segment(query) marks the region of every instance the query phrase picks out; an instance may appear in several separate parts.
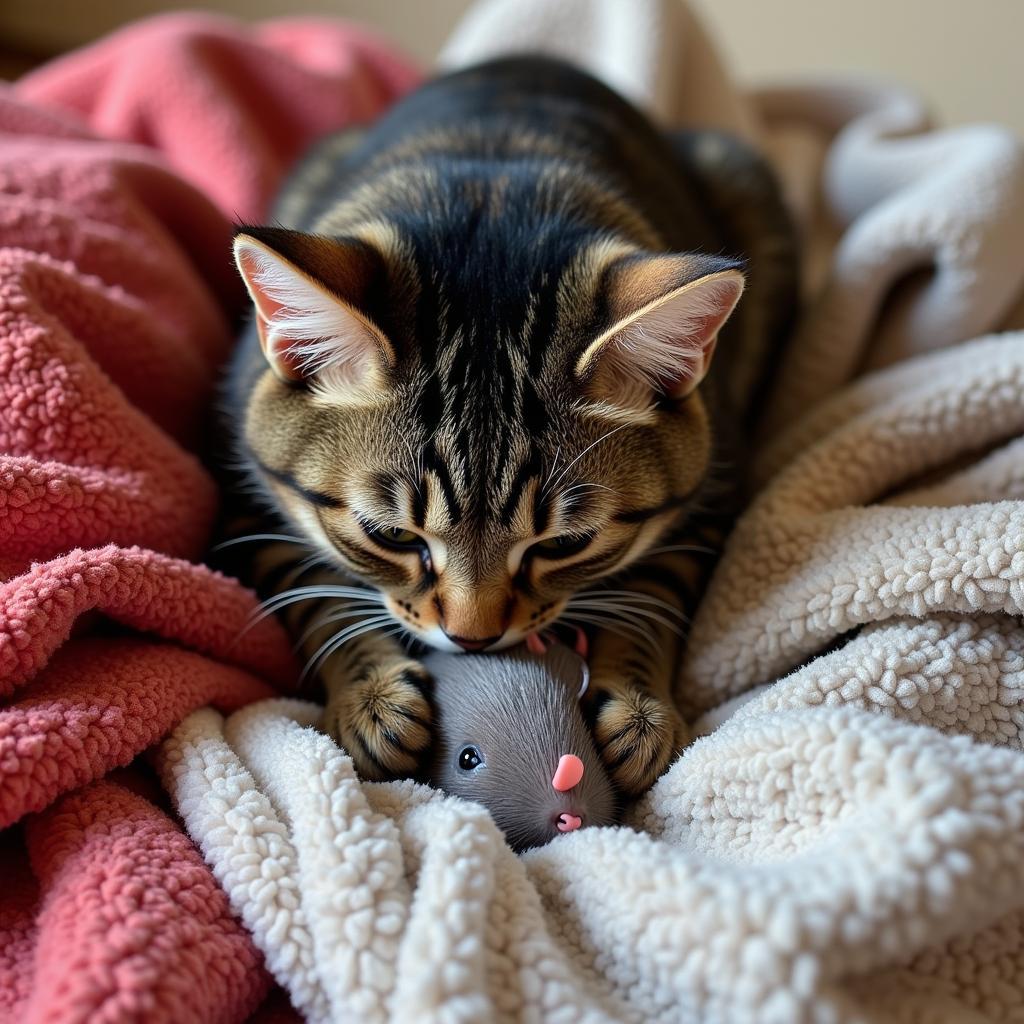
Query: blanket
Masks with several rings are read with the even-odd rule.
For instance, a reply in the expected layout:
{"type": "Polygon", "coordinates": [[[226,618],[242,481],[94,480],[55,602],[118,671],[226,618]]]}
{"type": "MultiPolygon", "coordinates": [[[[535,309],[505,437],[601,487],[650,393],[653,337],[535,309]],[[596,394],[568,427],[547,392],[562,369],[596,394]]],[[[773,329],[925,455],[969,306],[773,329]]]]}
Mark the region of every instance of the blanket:
{"type": "Polygon", "coordinates": [[[673,0],[514,0],[479,0],[442,55],[449,68],[498,53],[535,48],[574,57],[627,93],[667,126],[706,124],[743,133],[774,160],[800,224],[806,249],[804,312],[778,370],[755,451],[755,497],[734,534],[693,626],[677,694],[699,736],[618,829],[581,829],[517,859],[481,808],[411,784],[362,784],[345,752],[315,729],[320,709],[291,699],[262,701],[230,714],[207,708],[188,718],[160,748],[156,767],[180,814],[276,978],[308,1020],[422,1021],[925,1022],[1019,1021],[1024,1010],[1024,629],[1024,332],[1024,260],[1024,156],[1019,142],[994,125],[933,130],[916,98],[869,82],[827,81],[744,91],[735,85],[690,11],[673,0]]]}
{"type": "Polygon", "coordinates": [[[0,90],[0,830],[0,1021],[239,1021],[257,1007],[271,982],[262,957],[145,767],[125,768],[198,706],[228,711],[288,688],[295,677],[290,645],[273,620],[262,621],[237,641],[257,605],[253,594],[200,564],[217,512],[217,492],[202,449],[216,375],[229,349],[243,294],[230,263],[231,218],[259,219],[283,171],[305,145],[327,130],[370,119],[417,78],[406,62],[364,32],[331,22],[288,20],[250,29],[216,18],[177,15],[139,24],[0,90]]]}

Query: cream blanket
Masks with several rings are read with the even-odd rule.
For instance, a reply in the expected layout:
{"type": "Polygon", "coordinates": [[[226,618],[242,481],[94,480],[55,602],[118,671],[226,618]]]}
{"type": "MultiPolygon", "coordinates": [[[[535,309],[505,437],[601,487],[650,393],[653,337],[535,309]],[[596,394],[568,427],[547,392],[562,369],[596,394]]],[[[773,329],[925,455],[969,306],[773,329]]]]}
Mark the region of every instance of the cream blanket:
{"type": "Polygon", "coordinates": [[[807,309],[779,377],[757,465],[760,493],[738,528],[694,625],[679,695],[702,734],[619,829],[583,829],[517,859],[482,809],[411,784],[360,784],[345,753],[313,729],[319,709],[293,700],[252,705],[227,719],[207,709],[186,720],[158,755],[160,770],[185,822],[297,1008],[313,1021],[438,1021],[923,1022],[1024,1020],[1024,629],[1024,333],[973,337],[1023,323],[1024,158],[1016,141],[994,126],[930,131],[914,98],[864,84],[820,84],[743,94],[733,86],[688,10],[671,0],[487,0],[472,9],[444,56],[453,65],[505,50],[551,48],[589,64],[668,124],[707,123],[743,132],[775,157],[807,239],[807,309]]]}

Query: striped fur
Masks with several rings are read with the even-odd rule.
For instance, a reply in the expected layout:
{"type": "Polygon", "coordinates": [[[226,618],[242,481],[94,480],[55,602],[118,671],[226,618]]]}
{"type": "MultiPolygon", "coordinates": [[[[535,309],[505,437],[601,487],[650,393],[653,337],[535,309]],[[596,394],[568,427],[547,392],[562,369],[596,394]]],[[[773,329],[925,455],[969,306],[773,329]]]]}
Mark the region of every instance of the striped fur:
{"type": "Polygon", "coordinates": [[[706,135],[667,139],[607,88],[564,64],[528,58],[493,63],[437,80],[410,96],[367,133],[327,139],[301,164],[279,198],[276,227],[240,227],[235,255],[254,301],[254,317],[229,375],[229,417],[242,474],[269,510],[250,521],[251,532],[292,537],[265,541],[232,564],[281,609],[327,694],[329,726],[369,778],[419,771],[432,737],[429,681],[410,642],[452,650],[458,642],[498,650],[556,622],[576,622],[593,631],[593,725],[598,746],[621,790],[639,793],[664,769],[683,735],[670,695],[687,617],[722,531],[730,500],[707,487],[738,420],[727,409],[749,399],[766,369],[794,289],[792,238],[772,180],[756,158],[732,140],[706,135]],[[728,321],[743,286],[740,261],[722,253],[747,254],[748,297],[728,321]]]}

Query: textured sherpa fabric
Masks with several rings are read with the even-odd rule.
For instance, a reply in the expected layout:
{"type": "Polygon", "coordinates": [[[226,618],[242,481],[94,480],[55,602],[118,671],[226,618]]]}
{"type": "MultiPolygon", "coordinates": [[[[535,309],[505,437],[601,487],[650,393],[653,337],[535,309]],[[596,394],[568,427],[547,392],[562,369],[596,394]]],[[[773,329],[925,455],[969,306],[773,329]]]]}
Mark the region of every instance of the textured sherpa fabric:
{"type": "Polygon", "coordinates": [[[0,986],[0,1022],[239,1021],[253,1009],[269,983],[251,939],[230,913],[213,877],[179,826],[147,800],[102,780],[162,738],[192,710],[211,703],[225,712],[288,687],[296,674],[289,643],[276,622],[266,619],[242,634],[257,604],[253,593],[200,565],[217,510],[217,487],[203,463],[210,402],[244,292],[230,261],[231,217],[259,218],[286,165],[321,132],[371,118],[416,77],[404,61],[367,35],[334,22],[288,21],[250,28],[206,16],[175,16],[142,23],[0,89],[0,830],[0,986]]]}
{"type": "MultiPolygon", "coordinates": [[[[359,784],[348,756],[312,727],[320,709],[285,700],[254,704],[226,720],[211,709],[193,713],[162,749],[161,775],[235,909],[267,956],[267,966],[310,1021],[518,1021],[1012,1020],[1024,993],[1024,761],[1018,753],[913,725],[937,689],[918,682],[921,664],[963,624],[942,621],[899,636],[904,661],[888,673],[919,699],[907,700],[909,721],[893,721],[866,688],[848,701],[858,707],[816,707],[828,693],[809,673],[784,683],[763,709],[750,705],[691,748],[632,814],[630,828],[585,829],[516,859],[482,808],[410,784],[359,784]]],[[[968,624],[955,648],[965,658],[983,655],[936,703],[952,722],[975,720],[983,738],[986,715],[969,687],[977,673],[991,678],[989,705],[1022,684],[1021,642],[989,623],[968,624]]],[[[884,634],[859,640],[853,671],[894,649],[884,634]]]]}
{"type": "Polygon", "coordinates": [[[1023,323],[1024,160],[1018,143],[997,127],[928,131],[919,102],[896,90],[846,82],[739,93],[688,13],[670,1],[638,0],[624,17],[619,0],[482,0],[445,51],[449,65],[531,46],[575,56],[626,89],[667,124],[713,123],[757,138],[777,162],[807,240],[806,307],[780,369],[754,466],[756,491],[694,623],[679,693],[699,736],[619,828],[579,830],[516,859],[481,808],[408,784],[360,784],[344,751],[313,729],[319,709],[293,701],[262,701],[227,716],[207,708],[187,718],[160,750],[159,771],[187,826],[280,983],[310,1021],[680,1021],[686,1024],[975,1024],[1024,1018],[1024,629],[1024,334],[985,334],[1023,323]]]}
{"type": "Polygon", "coordinates": [[[270,984],[258,954],[195,848],[172,820],[147,800],[118,784],[103,780],[69,795],[26,823],[23,846],[12,841],[21,835],[0,835],[0,876],[5,884],[0,915],[0,1019],[25,1024],[48,1022],[177,1021],[225,1022],[243,1020],[256,1006],[270,984]]]}
{"type": "Polygon", "coordinates": [[[769,472],[789,450],[799,452],[776,471],[735,531],[693,625],[679,695],[685,706],[707,708],[755,684],[770,680],[857,626],[899,616],[926,617],[936,612],[1024,614],[1024,503],[1020,499],[1021,450],[1017,440],[1024,432],[1024,331],[974,341],[907,362],[897,371],[868,376],[820,406],[766,452],[763,464],[769,472]],[[889,501],[879,500],[929,471],[940,471],[966,457],[971,460],[933,483],[889,501]],[[995,447],[995,451],[979,459],[972,454],[995,447]]]}

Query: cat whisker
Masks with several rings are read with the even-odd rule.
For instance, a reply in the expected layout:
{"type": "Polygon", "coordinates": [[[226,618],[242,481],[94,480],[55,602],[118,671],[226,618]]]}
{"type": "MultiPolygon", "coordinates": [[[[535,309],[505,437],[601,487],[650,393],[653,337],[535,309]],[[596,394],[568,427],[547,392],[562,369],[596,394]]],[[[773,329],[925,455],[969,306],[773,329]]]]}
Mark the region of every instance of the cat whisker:
{"type": "Polygon", "coordinates": [[[712,555],[719,553],[714,549],[709,547],[697,545],[671,545],[650,549],[644,553],[644,557],[679,552],[701,553],[712,555]]]}
{"type": "Polygon", "coordinates": [[[366,603],[357,607],[355,604],[346,604],[327,615],[321,617],[315,621],[304,631],[295,644],[294,650],[298,651],[305,642],[321,628],[331,623],[361,616],[365,617],[374,612],[379,612],[380,605],[366,603]]]}
{"type": "Polygon", "coordinates": [[[628,641],[632,641],[632,637],[628,636],[616,627],[620,626],[628,630],[647,644],[653,653],[658,654],[657,643],[652,633],[635,622],[625,620],[618,616],[590,609],[580,610],[574,608],[570,614],[563,613],[559,618],[560,621],[586,623],[608,631],[628,641]]]}
{"type": "Polygon", "coordinates": [[[607,598],[613,598],[620,602],[638,602],[655,606],[687,622],[687,615],[678,607],[645,592],[626,590],[596,590],[582,591],[574,595],[574,598],[600,599],[607,598]]]}
{"type": "Polygon", "coordinates": [[[375,630],[389,622],[394,621],[390,614],[383,614],[378,616],[358,622],[343,629],[322,644],[307,663],[300,676],[300,683],[305,681],[311,673],[315,672],[318,666],[346,643],[364,634],[375,630]]]}
{"type": "Polygon", "coordinates": [[[588,452],[608,438],[629,425],[625,423],[611,429],[588,446],[581,452],[569,463],[565,467],[553,481],[546,485],[541,494],[542,498],[546,497],[551,490],[563,479],[567,472],[583,458],[588,452]]]}
{"type": "Polygon", "coordinates": [[[380,592],[374,588],[348,586],[331,584],[316,584],[282,591],[261,603],[261,607],[268,607],[280,599],[295,596],[326,597],[350,597],[360,599],[382,600],[380,592]]]}
{"type": "Polygon", "coordinates": [[[615,489],[602,484],[590,482],[591,483],[578,483],[567,489],[563,494],[563,499],[566,499],[576,493],[596,489],[605,491],[620,497],[622,493],[615,489]]]}
{"type": "Polygon", "coordinates": [[[365,600],[384,607],[383,599],[378,591],[367,588],[361,588],[323,585],[293,588],[274,595],[259,604],[237,638],[236,643],[261,621],[288,605],[301,601],[320,598],[341,597],[348,597],[360,600],[365,600]]]}
{"type": "Polygon", "coordinates": [[[322,553],[317,552],[308,556],[300,561],[297,566],[297,570],[296,579],[310,569],[319,566],[325,569],[332,570],[336,568],[322,553]]]}
{"type": "Polygon", "coordinates": [[[658,612],[646,607],[624,604],[616,602],[595,602],[581,601],[576,603],[570,602],[572,607],[593,611],[598,610],[605,611],[633,622],[638,618],[656,622],[681,637],[685,635],[678,625],[658,612]]]}
{"type": "Polygon", "coordinates": [[[269,533],[256,533],[234,538],[220,543],[211,548],[211,552],[216,552],[239,544],[260,541],[277,541],[293,543],[299,546],[309,547],[311,542],[307,540],[289,535],[269,533]]]}

